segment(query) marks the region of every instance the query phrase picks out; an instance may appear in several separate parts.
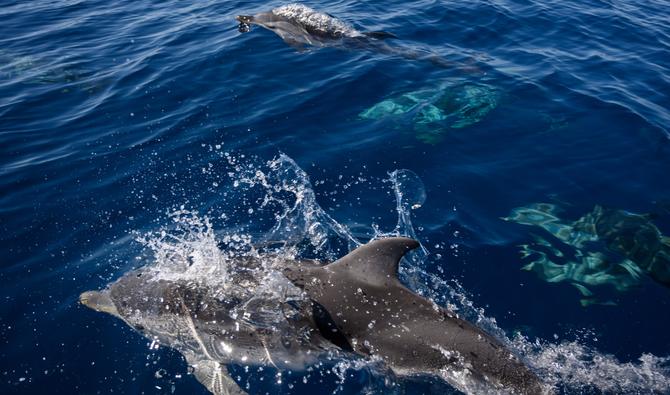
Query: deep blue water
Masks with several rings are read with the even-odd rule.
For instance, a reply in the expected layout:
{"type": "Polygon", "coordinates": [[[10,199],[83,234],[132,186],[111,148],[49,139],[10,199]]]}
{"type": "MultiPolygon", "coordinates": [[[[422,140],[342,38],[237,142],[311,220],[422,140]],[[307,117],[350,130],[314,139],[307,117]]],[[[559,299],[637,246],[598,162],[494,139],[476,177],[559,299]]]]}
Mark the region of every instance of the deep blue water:
{"type": "MultiPolygon", "coordinates": [[[[205,393],[176,351],[149,349],[147,340],[114,318],[87,310],[77,303],[80,292],[99,288],[149,259],[137,236],[158,230],[172,222],[169,213],[183,206],[210,218],[220,236],[240,230],[261,233],[273,217],[231,192],[239,175],[225,154],[262,169],[266,161],[285,153],[308,175],[318,204],[334,219],[363,237],[375,226],[390,232],[398,219],[388,173],[399,168],[414,171],[425,185],[426,202],[411,215],[418,239],[431,253],[421,269],[444,280],[457,280],[467,298],[511,338],[516,330],[541,347],[528,355],[531,366],[560,375],[558,390],[567,393],[670,393],[670,315],[670,289],[645,272],[629,290],[617,291],[613,284],[586,285],[599,303],[583,307],[579,290],[568,281],[551,282],[521,267],[531,262],[520,255],[522,247],[540,238],[572,254],[604,253],[610,263],[624,260],[623,254],[596,241],[581,249],[566,244],[542,228],[502,220],[516,208],[543,202],[558,206],[560,219],[568,225],[600,206],[650,216],[646,221],[670,236],[670,4],[666,1],[446,1],[308,2],[309,6],[335,16],[361,30],[384,30],[399,36],[387,45],[406,51],[438,55],[453,67],[372,50],[329,47],[297,51],[262,27],[241,35],[234,16],[269,10],[280,2],[92,1],[0,1],[0,394],[122,393],[127,394],[205,393]],[[380,101],[418,90],[445,90],[469,84],[495,91],[495,105],[479,119],[463,127],[443,127],[427,142],[410,115],[370,121],[358,115],[380,101]],[[566,378],[537,355],[557,348],[559,354],[582,350],[585,359],[608,362],[574,366],[575,377],[566,378]],[[622,372],[642,372],[646,366],[652,374],[627,381],[622,372]],[[638,361],[643,354],[654,360],[648,364],[638,361]]],[[[332,373],[303,385],[301,373],[293,386],[274,384],[232,367],[253,384],[251,393],[309,393],[339,390],[332,373]]],[[[352,369],[339,393],[359,393],[366,384],[379,393],[385,388],[378,377],[352,369]]],[[[403,385],[407,393],[443,393],[447,385],[428,379],[403,385]]]]}

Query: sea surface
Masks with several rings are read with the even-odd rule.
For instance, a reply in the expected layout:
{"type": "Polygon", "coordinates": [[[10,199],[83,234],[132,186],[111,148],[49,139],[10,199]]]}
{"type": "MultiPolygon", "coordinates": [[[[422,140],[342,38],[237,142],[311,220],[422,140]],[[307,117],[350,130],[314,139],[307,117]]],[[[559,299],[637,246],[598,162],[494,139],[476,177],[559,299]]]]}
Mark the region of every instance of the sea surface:
{"type": "MultiPolygon", "coordinates": [[[[234,16],[266,11],[284,4],[276,1],[200,1],[0,0],[0,394],[207,394],[178,352],[155,344],[113,317],[90,310],[77,303],[80,292],[101,288],[133,268],[152,264],[170,271],[169,255],[199,256],[205,270],[227,246],[272,238],[312,246],[304,252],[323,260],[337,259],[354,245],[382,235],[401,234],[415,236],[425,249],[402,263],[401,278],[409,286],[495,334],[562,394],[670,394],[670,257],[670,171],[670,1],[660,0],[329,1],[304,3],[361,31],[386,31],[398,37],[355,45],[293,48],[272,32],[257,26],[241,34],[234,16]]],[[[329,362],[302,373],[230,366],[234,379],[252,394],[457,393],[436,377],[403,379],[359,361],[329,362]]]]}

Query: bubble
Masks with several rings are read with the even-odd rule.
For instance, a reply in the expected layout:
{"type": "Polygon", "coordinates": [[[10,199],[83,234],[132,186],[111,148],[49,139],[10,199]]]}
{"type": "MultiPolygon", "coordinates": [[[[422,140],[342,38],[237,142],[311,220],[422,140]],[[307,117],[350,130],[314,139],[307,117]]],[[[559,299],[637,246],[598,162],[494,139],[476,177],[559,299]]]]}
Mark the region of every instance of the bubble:
{"type": "Polygon", "coordinates": [[[389,174],[394,187],[394,191],[397,199],[403,208],[417,209],[423,206],[426,200],[426,193],[424,184],[418,175],[412,171],[407,169],[394,170],[389,174]]]}

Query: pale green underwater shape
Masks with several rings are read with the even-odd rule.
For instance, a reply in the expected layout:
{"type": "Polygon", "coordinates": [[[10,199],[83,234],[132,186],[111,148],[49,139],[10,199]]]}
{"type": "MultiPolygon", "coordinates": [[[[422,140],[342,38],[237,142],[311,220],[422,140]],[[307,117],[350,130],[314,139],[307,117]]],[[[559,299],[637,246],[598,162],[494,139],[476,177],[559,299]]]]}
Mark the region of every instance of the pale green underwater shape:
{"type": "Polygon", "coordinates": [[[400,119],[400,123],[411,123],[417,138],[425,143],[437,143],[449,129],[462,129],[479,122],[498,106],[500,99],[500,92],[487,84],[462,83],[430,89],[424,89],[406,93],[386,99],[361,112],[359,118],[367,120],[395,120],[400,119]]]}
{"type": "Polygon", "coordinates": [[[636,214],[621,210],[606,209],[597,205],[593,210],[574,222],[564,221],[557,216],[558,209],[554,204],[538,203],[514,209],[509,217],[502,219],[543,229],[557,240],[553,243],[540,236],[534,236],[534,242],[520,246],[522,259],[532,259],[521,269],[535,272],[543,280],[551,283],[568,282],[578,290],[582,297],[580,301],[583,306],[595,304],[614,305],[612,301],[600,301],[587,286],[610,286],[621,293],[640,285],[643,276],[647,275],[660,284],[670,288],[670,239],[662,235],[659,230],[650,220],[648,216],[636,214]],[[567,249],[573,252],[569,257],[562,251],[567,249]]]}
{"type": "Polygon", "coordinates": [[[80,69],[71,64],[66,63],[58,64],[56,60],[51,60],[31,55],[12,56],[11,54],[0,50],[0,80],[11,80],[18,81],[24,84],[51,85],[63,85],[61,92],[66,93],[70,92],[72,88],[76,87],[78,91],[93,93],[104,89],[103,84],[100,80],[95,79],[95,73],[86,70],[80,69]]]}

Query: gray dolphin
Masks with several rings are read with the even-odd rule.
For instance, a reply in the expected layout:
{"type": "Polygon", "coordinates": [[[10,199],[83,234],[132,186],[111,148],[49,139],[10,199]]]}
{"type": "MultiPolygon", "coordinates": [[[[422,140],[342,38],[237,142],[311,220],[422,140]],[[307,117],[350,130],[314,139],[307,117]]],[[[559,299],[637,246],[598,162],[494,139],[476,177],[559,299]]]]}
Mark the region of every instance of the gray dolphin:
{"type": "Polygon", "coordinates": [[[315,261],[282,260],[275,257],[261,258],[240,258],[235,263],[239,270],[230,274],[236,287],[216,291],[188,281],[162,278],[148,267],[129,272],[103,290],[84,292],[80,297],[81,303],[95,310],[112,314],[148,337],[178,350],[194,368],[195,377],[215,395],[245,393],[227,373],[226,364],[257,365],[272,365],[280,369],[298,370],[317,362],[320,357],[345,352],[366,356],[379,356],[397,375],[437,375],[458,389],[471,393],[540,394],[545,391],[536,375],[491,335],[404,287],[397,278],[398,264],[406,252],[419,246],[418,242],[409,238],[396,237],[376,240],[358,248],[327,266],[315,261]],[[272,266],[282,272],[286,287],[282,294],[301,296],[289,298],[260,300],[253,308],[249,308],[243,290],[259,282],[257,270],[261,265],[260,259],[272,259],[272,266]],[[241,320],[235,312],[254,315],[263,311],[280,311],[282,319],[269,325],[254,324],[254,319],[241,320]]]}
{"type": "MultiPolygon", "coordinates": [[[[216,292],[208,287],[190,281],[177,279],[163,279],[149,267],[129,272],[100,291],[88,291],[80,294],[80,302],[91,309],[110,314],[118,318],[153,341],[174,348],[182,354],[193,369],[196,379],[215,395],[241,395],[246,394],[229,375],[226,364],[261,366],[273,366],[279,369],[300,370],[319,361],[319,356],[325,352],[338,353],[338,349],[314,330],[307,314],[301,312],[302,307],[299,300],[289,302],[271,299],[251,300],[244,293],[244,289],[257,286],[260,280],[257,276],[260,263],[257,259],[240,258],[234,262],[236,270],[231,273],[235,287],[216,292]],[[263,323],[263,315],[269,311],[280,315],[284,318],[279,322],[263,323]]],[[[286,279],[286,285],[293,287],[286,279]]]]}
{"type": "Polygon", "coordinates": [[[292,282],[302,288],[315,304],[313,318],[322,334],[341,347],[361,354],[381,357],[397,375],[431,374],[440,376],[456,388],[467,393],[495,393],[538,394],[547,393],[537,376],[495,338],[477,327],[405,287],[398,279],[398,263],[407,252],[420,246],[416,240],[402,237],[375,240],[362,246],[335,262],[325,266],[303,263],[284,268],[283,272],[292,282]]]}
{"type": "MultiPolygon", "coordinates": [[[[360,31],[348,24],[328,14],[320,12],[301,4],[294,3],[275,8],[270,11],[258,13],[254,15],[239,15],[235,18],[239,23],[238,30],[243,33],[249,32],[251,25],[257,25],[270,30],[282,38],[285,43],[300,51],[304,50],[306,45],[318,47],[329,46],[357,49],[365,49],[413,60],[426,60],[438,66],[446,68],[453,68],[454,64],[439,56],[430,52],[405,47],[388,45],[384,39],[397,37],[391,33],[383,31],[360,31]]],[[[470,72],[478,70],[470,65],[463,69],[470,72]]]]}
{"type": "Polygon", "coordinates": [[[320,46],[334,45],[346,42],[351,45],[360,45],[369,42],[369,39],[379,39],[396,37],[386,32],[360,32],[348,24],[336,18],[301,4],[288,4],[274,9],[268,12],[263,12],[253,15],[240,15],[235,18],[240,22],[239,28],[240,32],[248,32],[252,24],[261,26],[272,31],[282,38],[287,44],[300,49],[303,45],[320,46]]]}

